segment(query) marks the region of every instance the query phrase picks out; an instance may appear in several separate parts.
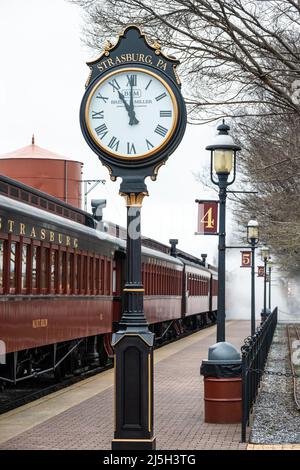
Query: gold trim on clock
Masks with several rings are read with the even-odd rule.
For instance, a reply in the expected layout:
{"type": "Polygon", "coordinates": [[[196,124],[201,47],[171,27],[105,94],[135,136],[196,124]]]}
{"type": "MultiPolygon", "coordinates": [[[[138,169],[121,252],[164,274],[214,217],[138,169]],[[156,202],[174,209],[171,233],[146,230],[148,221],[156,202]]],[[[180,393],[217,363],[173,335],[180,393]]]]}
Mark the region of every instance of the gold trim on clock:
{"type": "Polygon", "coordinates": [[[115,70],[109,73],[96,82],[89,94],[85,108],[85,121],[89,135],[93,140],[97,146],[99,148],[113,157],[125,160],[137,160],[147,158],[152,155],[157,153],[165,147],[173,136],[178,120],[178,104],[174,93],[171,87],[164,79],[154,72],[141,67],[125,67],[115,70]],[[173,104],[174,114],[172,126],[163,142],[159,146],[144,154],[132,155],[114,153],[103,146],[94,134],[94,131],[89,122],[89,106],[96,90],[105,81],[114,75],[129,71],[143,72],[154,77],[162,83],[170,95],[173,104]]]}

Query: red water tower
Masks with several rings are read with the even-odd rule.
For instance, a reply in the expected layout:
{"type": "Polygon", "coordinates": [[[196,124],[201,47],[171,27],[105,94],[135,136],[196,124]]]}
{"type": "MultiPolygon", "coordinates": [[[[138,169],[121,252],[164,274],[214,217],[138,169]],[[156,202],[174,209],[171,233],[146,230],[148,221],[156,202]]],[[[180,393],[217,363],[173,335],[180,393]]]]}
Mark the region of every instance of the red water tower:
{"type": "Polygon", "coordinates": [[[81,208],[82,193],[81,188],[81,176],[83,164],[70,158],[53,153],[36,145],[33,136],[31,145],[25,147],[20,149],[0,156],[0,173],[25,184],[56,197],[76,207],[81,208]]]}

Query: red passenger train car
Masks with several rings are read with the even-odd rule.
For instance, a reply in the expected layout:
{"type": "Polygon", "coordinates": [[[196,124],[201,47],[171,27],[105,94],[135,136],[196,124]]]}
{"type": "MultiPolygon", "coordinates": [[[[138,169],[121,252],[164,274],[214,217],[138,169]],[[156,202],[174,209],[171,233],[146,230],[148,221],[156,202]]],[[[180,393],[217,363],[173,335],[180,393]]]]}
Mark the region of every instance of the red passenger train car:
{"type": "MultiPolygon", "coordinates": [[[[112,352],[110,341],[112,332],[117,330],[121,312],[125,268],[126,246],[124,239],[109,234],[112,225],[102,224],[103,230],[96,229],[97,224],[92,215],[69,205],[53,197],[1,175],[0,182],[0,341],[2,352],[6,352],[6,361],[0,365],[0,382],[16,383],[27,378],[51,371],[58,377],[92,365],[104,365],[112,352]]],[[[205,265],[204,261],[178,250],[175,256],[170,256],[170,247],[143,237],[142,246],[142,272],[145,291],[144,304],[146,317],[158,341],[179,335],[190,329],[196,329],[213,323],[216,318],[216,295],[217,277],[214,269],[205,265]]]]}

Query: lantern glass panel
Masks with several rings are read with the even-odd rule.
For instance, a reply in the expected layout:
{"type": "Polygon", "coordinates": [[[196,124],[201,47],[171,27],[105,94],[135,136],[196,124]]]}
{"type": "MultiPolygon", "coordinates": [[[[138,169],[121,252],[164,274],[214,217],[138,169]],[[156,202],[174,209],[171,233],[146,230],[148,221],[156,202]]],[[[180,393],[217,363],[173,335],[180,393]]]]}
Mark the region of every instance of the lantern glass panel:
{"type": "Polygon", "coordinates": [[[233,164],[233,151],[229,149],[216,149],[213,156],[214,160],[214,169],[217,174],[228,174],[231,172],[233,164]]]}

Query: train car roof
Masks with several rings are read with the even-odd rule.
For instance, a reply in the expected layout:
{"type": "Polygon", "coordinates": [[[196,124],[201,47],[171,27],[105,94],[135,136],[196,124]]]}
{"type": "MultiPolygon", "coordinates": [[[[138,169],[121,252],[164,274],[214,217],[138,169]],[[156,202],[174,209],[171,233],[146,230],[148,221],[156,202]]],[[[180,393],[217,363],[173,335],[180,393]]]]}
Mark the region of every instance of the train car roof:
{"type": "MultiPolygon", "coordinates": [[[[97,238],[102,241],[114,245],[115,251],[125,252],[126,248],[126,241],[122,239],[114,237],[103,231],[97,230],[68,219],[62,217],[58,215],[47,212],[41,209],[30,206],[30,216],[37,219],[43,223],[51,223],[60,227],[71,229],[82,235],[97,238]]],[[[28,214],[28,205],[19,201],[0,195],[0,208],[11,210],[22,215],[28,214]]],[[[142,254],[150,257],[166,261],[173,264],[179,265],[183,265],[182,261],[162,252],[146,247],[142,246],[142,254]]]]}

